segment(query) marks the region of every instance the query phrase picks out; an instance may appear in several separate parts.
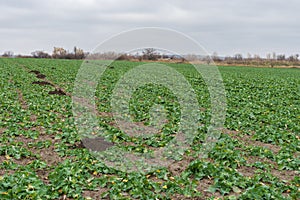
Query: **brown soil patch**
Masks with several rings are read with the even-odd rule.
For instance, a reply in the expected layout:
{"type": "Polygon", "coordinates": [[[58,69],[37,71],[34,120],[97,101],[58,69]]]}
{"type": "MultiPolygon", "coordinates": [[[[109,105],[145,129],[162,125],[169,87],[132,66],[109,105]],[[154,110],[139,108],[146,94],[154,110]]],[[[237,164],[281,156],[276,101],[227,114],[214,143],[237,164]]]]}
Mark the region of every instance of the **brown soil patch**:
{"type": "Polygon", "coordinates": [[[37,116],[33,114],[30,116],[30,121],[33,122],[35,122],[37,120],[37,116]]]}
{"type": "Polygon", "coordinates": [[[14,170],[0,169],[0,176],[8,175],[12,175],[15,171],[14,170]]]}
{"type": "Polygon", "coordinates": [[[113,113],[109,112],[98,112],[98,116],[99,115],[102,117],[113,117],[113,113]]]}
{"type": "Polygon", "coordinates": [[[13,162],[19,165],[23,165],[24,166],[29,164],[36,159],[32,157],[25,158],[27,157],[23,158],[25,157],[18,159],[11,158],[13,162]]]}
{"type": "Polygon", "coordinates": [[[252,164],[256,162],[260,162],[269,164],[274,166],[274,168],[277,168],[278,166],[276,162],[266,158],[261,158],[257,156],[247,156],[246,161],[248,164],[252,164]]]}
{"type": "Polygon", "coordinates": [[[50,81],[47,81],[52,84],[52,85],[55,89],[56,92],[57,90],[60,94],[61,95],[65,95],[71,97],[72,95],[71,94],[67,92],[62,88],[50,81]]]}
{"type": "Polygon", "coordinates": [[[271,144],[267,143],[259,142],[261,141],[256,141],[252,139],[250,138],[252,137],[245,137],[247,142],[252,145],[254,146],[258,146],[267,148],[271,150],[274,154],[277,154],[281,149],[281,147],[271,144]]]}
{"type": "MultiPolygon", "coordinates": [[[[14,172],[14,170],[6,169],[0,169],[0,176],[8,175],[12,175],[14,172]]],[[[0,163],[2,163],[6,160],[8,160],[4,157],[6,156],[0,156],[0,163]]]]}
{"type": "Polygon", "coordinates": [[[169,171],[171,172],[172,176],[176,176],[181,174],[184,170],[186,170],[192,160],[192,158],[184,158],[180,161],[178,161],[171,164],[168,168],[169,171]]]}
{"type": "MultiPolygon", "coordinates": [[[[299,176],[299,172],[292,170],[278,170],[278,165],[277,163],[266,158],[260,158],[256,156],[251,156],[247,157],[247,163],[252,164],[256,162],[260,162],[270,164],[274,166],[274,168],[271,168],[271,173],[275,176],[282,180],[285,180],[290,181],[294,179],[294,177],[299,176]]],[[[242,167],[237,170],[243,174],[245,173],[251,175],[251,173],[255,173],[253,171],[254,168],[256,171],[256,168],[252,167],[242,167]],[[246,170],[243,170],[244,169],[246,170]]],[[[248,176],[247,174],[246,176],[248,176]]]]}
{"type": "MultiPolygon", "coordinates": [[[[203,197],[210,197],[214,195],[215,196],[220,196],[218,197],[222,196],[220,194],[218,195],[213,194],[207,191],[209,187],[213,185],[214,181],[212,179],[204,178],[206,179],[201,179],[199,182],[197,189],[199,191],[203,194],[203,197]]],[[[202,198],[200,199],[204,199],[206,198],[202,198]]]]}
{"type": "Polygon", "coordinates": [[[26,110],[28,107],[26,102],[24,98],[23,99],[23,95],[21,91],[21,90],[18,89],[16,90],[18,94],[18,98],[20,102],[22,109],[26,110]]]}
{"type": "Polygon", "coordinates": [[[20,135],[14,138],[14,141],[17,142],[22,142],[26,145],[31,142],[36,142],[49,140],[54,144],[55,142],[54,137],[56,136],[51,135],[43,134],[45,129],[43,128],[45,127],[43,127],[37,126],[39,127],[34,127],[30,128],[30,130],[37,131],[39,131],[40,134],[38,138],[36,139],[28,138],[22,135],[20,135]]]}
{"type": "MultiPolygon", "coordinates": [[[[35,139],[27,138],[23,136],[22,135],[15,138],[14,141],[18,142],[22,142],[24,143],[24,147],[28,148],[33,154],[35,154],[40,155],[42,160],[46,162],[48,166],[55,165],[70,157],[60,157],[56,151],[55,150],[55,146],[56,140],[55,140],[53,135],[42,134],[38,137],[40,138],[35,139]],[[32,142],[33,143],[41,141],[47,141],[45,140],[50,140],[52,144],[48,148],[44,148],[40,149],[35,147],[29,148],[27,146],[27,144],[32,142]]],[[[23,161],[20,161],[19,164],[27,164],[25,163],[20,163],[23,161]]]]}
{"type": "MultiPolygon", "coordinates": [[[[189,198],[191,199],[204,200],[209,198],[213,196],[216,198],[214,199],[224,199],[225,197],[232,196],[236,196],[236,198],[239,194],[232,192],[223,196],[222,196],[220,192],[218,192],[212,193],[206,190],[210,189],[208,188],[214,184],[214,183],[213,179],[205,178],[203,179],[201,179],[198,183],[197,190],[202,193],[203,196],[196,198],[189,198]]],[[[190,199],[180,195],[179,196],[180,197],[182,196],[181,200],[182,199],[190,199]]],[[[177,198],[175,199],[179,199],[181,198],[177,198]]],[[[178,195],[174,196],[177,197],[177,196],[178,195]]]]}
{"type": "Polygon", "coordinates": [[[172,196],[171,199],[174,200],[204,200],[207,198],[201,197],[187,197],[183,195],[179,194],[176,194],[172,196]]]}
{"type": "Polygon", "coordinates": [[[253,167],[241,166],[236,170],[244,176],[247,177],[253,177],[255,174],[255,170],[257,170],[257,168],[253,167]]]}
{"type": "Polygon", "coordinates": [[[99,188],[95,191],[91,191],[87,190],[83,191],[82,196],[86,198],[88,197],[92,197],[90,198],[97,200],[95,199],[99,200],[97,199],[109,199],[109,196],[105,198],[102,198],[101,195],[103,193],[108,191],[110,189],[106,188],[99,188]]]}
{"type": "Polygon", "coordinates": [[[65,194],[63,195],[56,200],[74,200],[74,198],[68,198],[65,194]]]}
{"type": "MultiPolygon", "coordinates": [[[[1,169],[0,170],[0,176],[2,176],[6,174],[12,174],[13,172],[13,170],[1,169]]],[[[6,160],[7,160],[5,156],[4,155],[0,155],[0,163],[2,163],[6,160]]]]}
{"type": "Polygon", "coordinates": [[[37,170],[36,173],[42,180],[45,184],[49,184],[49,182],[48,178],[50,171],[48,170],[37,170]]]}
{"type": "Polygon", "coordinates": [[[48,94],[52,95],[56,94],[54,95],[67,95],[65,92],[60,89],[56,89],[53,91],[48,92],[48,94]]]}
{"type": "MultiPolygon", "coordinates": [[[[147,137],[147,135],[151,136],[149,135],[159,134],[161,130],[162,126],[161,127],[149,126],[145,125],[144,122],[139,122],[125,121],[121,121],[115,122],[117,121],[112,121],[108,123],[110,125],[118,129],[119,129],[123,130],[126,134],[132,137],[140,136],[144,136],[147,137]]],[[[162,121],[164,122],[160,122],[163,124],[167,123],[169,121],[162,121]]]]}
{"type": "Polygon", "coordinates": [[[0,134],[4,133],[6,129],[7,128],[0,128],[0,134]]]}
{"type": "Polygon", "coordinates": [[[258,146],[270,149],[274,154],[276,154],[280,151],[281,147],[272,144],[266,143],[259,141],[254,140],[251,136],[242,134],[241,133],[237,131],[233,131],[229,130],[225,129],[227,130],[223,130],[223,133],[229,134],[232,138],[237,139],[241,142],[245,144],[246,145],[258,146]]]}
{"type": "Polygon", "coordinates": [[[104,151],[110,147],[114,146],[114,144],[110,142],[103,140],[105,139],[101,137],[98,137],[94,138],[83,138],[81,141],[81,146],[86,148],[92,151],[104,151]]]}
{"type": "Polygon", "coordinates": [[[32,82],[32,84],[45,85],[49,85],[54,86],[52,84],[47,81],[36,81],[32,82]]]}
{"type": "Polygon", "coordinates": [[[42,74],[38,74],[36,77],[40,79],[42,79],[46,78],[46,75],[42,74]]]}
{"type": "MultiPolygon", "coordinates": [[[[42,126],[33,126],[35,127],[31,127],[30,130],[34,131],[38,131],[40,133],[45,133],[45,128],[42,126]]],[[[43,137],[43,135],[40,135],[40,137],[43,137]]]]}
{"type": "Polygon", "coordinates": [[[39,153],[41,157],[41,159],[47,163],[47,165],[51,166],[56,165],[60,163],[69,158],[71,157],[60,157],[56,151],[55,152],[55,147],[53,145],[48,148],[44,148],[39,150],[39,153]]]}
{"type": "Polygon", "coordinates": [[[36,141],[34,139],[30,138],[26,138],[25,136],[21,135],[20,135],[14,138],[14,142],[23,142],[25,147],[26,147],[28,143],[36,141]]]}
{"type": "MultiPolygon", "coordinates": [[[[17,89],[16,88],[17,95],[18,93],[18,98],[22,108],[23,109],[25,110],[28,109],[28,106],[23,96],[23,94],[21,90],[17,89]]],[[[36,121],[37,117],[37,116],[32,114],[30,117],[31,122],[32,122],[36,121]]],[[[0,132],[1,134],[1,129],[0,132]]]]}
{"type": "Polygon", "coordinates": [[[273,175],[277,177],[281,180],[291,181],[292,180],[297,176],[300,176],[300,173],[296,171],[288,170],[280,170],[272,169],[271,172],[273,175]]]}

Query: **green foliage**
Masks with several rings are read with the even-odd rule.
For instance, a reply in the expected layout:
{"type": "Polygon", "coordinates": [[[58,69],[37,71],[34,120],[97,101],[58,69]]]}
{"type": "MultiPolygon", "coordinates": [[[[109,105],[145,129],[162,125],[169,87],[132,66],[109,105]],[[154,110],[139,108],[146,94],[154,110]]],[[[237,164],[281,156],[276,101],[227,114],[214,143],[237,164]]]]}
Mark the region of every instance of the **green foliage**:
{"type": "MultiPolygon", "coordinates": [[[[296,69],[276,69],[241,67],[218,67],[224,79],[227,98],[227,107],[226,130],[208,153],[206,158],[199,158],[210,122],[210,112],[211,108],[209,94],[203,78],[188,64],[167,64],[184,75],[195,91],[201,111],[197,119],[199,127],[190,150],[174,156],[176,163],[185,163],[179,171],[163,168],[154,169],[147,174],[134,172],[128,173],[118,171],[106,165],[80,146],[80,138],[75,127],[72,109],[72,101],[69,96],[49,95],[49,91],[53,90],[52,86],[31,84],[38,79],[29,70],[37,70],[53,83],[71,93],[81,61],[71,60],[21,59],[0,59],[0,110],[0,143],[0,170],[4,172],[0,178],[0,199],[60,199],[64,198],[83,199],[84,191],[94,191],[103,190],[101,198],[120,199],[173,199],[178,195],[182,198],[195,198],[214,199],[217,191],[226,199],[299,199],[300,134],[300,103],[299,99],[300,71],[296,69]],[[281,180],[273,173],[274,169],[283,174],[291,172],[297,175],[292,179],[281,180]],[[207,188],[199,188],[199,183],[206,180],[211,181],[207,188]],[[243,166],[250,170],[247,175],[240,172],[243,166]],[[278,152],[264,144],[275,145],[278,152]],[[243,141],[245,135],[252,140],[243,141]],[[51,151],[49,158],[44,156],[51,151]]],[[[177,97],[168,89],[161,85],[147,84],[135,91],[129,103],[130,114],[134,122],[146,125],[153,125],[151,110],[155,104],[163,107],[167,121],[163,123],[159,132],[140,137],[131,137],[113,124],[114,119],[110,116],[98,116],[99,126],[104,129],[104,137],[125,151],[139,153],[152,152],[159,147],[163,147],[176,136],[180,123],[181,111],[177,97]]],[[[115,61],[104,73],[97,87],[96,94],[96,105],[99,112],[111,112],[110,98],[118,80],[129,70],[143,63],[135,62],[115,61]]]]}
{"type": "Polygon", "coordinates": [[[4,177],[0,177],[1,178],[0,185],[0,198],[3,199],[21,199],[19,200],[28,199],[41,199],[39,200],[51,198],[50,197],[48,189],[48,188],[39,178],[34,172],[30,171],[18,171],[11,175],[5,175],[4,177]]]}

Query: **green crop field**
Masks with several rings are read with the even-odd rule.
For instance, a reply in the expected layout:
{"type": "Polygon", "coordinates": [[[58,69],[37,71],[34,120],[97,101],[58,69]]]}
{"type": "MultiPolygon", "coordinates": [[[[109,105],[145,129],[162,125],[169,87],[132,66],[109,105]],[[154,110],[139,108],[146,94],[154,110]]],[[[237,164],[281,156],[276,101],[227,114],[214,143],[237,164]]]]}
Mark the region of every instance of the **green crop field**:
{"type": "MultiPolygon", "coordinates": [[[[206,199],[300,199],[300,69],[285,69],[242,67],[219,67],[225,85],[227,101],[226,121],[221,136],[206,157],[199,156],[210,121],[210,99],[205,83],[199,74],[188,64],[168,64],[186,77],[194,89],[201,107],[198,132],[190,148],[169,167],[155,169],[146,173],[136,172],[123,172],[107,166],[93,155],[82,145],[74,123],[71,97],[75,78],[82,61],[71,60],[2,58],[0,62],[0,111],[0,199],[206,199]]],[[[163,105],[167,111],[168,122],[163,126],[161,133],[147,138],[131,137],[117,128],[114,124],[110,106],[110,97],[115,84],[123,74],[141,63],[125,61],[116,61],[111,64],[104,73],[97,87],[96,98],[99,126],[105,129],[105,138],[129,152],[146,152],[166,145],[174,136],[180,115],[180,107],[173,93],[162,86],[146,85],[135,91],[130,102],[130,111],[136,122],[150,123],[149,109],[154,103],[163,105]]]]}

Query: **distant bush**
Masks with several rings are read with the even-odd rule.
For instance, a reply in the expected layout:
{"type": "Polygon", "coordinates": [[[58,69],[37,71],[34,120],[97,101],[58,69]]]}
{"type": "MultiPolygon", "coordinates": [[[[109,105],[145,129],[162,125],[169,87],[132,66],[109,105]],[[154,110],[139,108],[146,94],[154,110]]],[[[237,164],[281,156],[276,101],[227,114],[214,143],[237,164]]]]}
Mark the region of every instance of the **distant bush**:
{"type": "Polygon", "coordinates": [[[33,58],[51,58],[51,56],[47,53],[43,51],[35,51],[31,53],[33,58]]]}
{"type": "Polygon", "coordinates": [[[59,59],[83,59],[87,56],[87,52],[86,54],[82,49],[78,48],[75,45],[74,50],[72,53],[70,53],[66,50],[64,48],[58,47],[54,47],[53,53],[52,54],[52,58],[59,59]]]}

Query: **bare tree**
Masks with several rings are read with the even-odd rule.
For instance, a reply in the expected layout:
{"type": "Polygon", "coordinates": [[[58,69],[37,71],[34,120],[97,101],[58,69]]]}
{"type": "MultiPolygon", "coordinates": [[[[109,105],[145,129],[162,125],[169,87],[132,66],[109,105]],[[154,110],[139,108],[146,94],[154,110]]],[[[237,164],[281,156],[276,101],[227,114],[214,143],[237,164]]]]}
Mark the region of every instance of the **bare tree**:
{"type": "Polygon", "coordinates": [[[276,53],[274,51],[272,54],[272,59],[275,60],[276,60],[277,56],[276,58],[276,53]]]}
{"type": "Polygon", "coordinates": [[[299,56],[300,55],[297,54],[289,56],[288,60],[292,62],[294,62],[298,61],[298,58],[299,56]]]}
{"type": "Polygon", "coordinates": [[[35,51],[31,53],[34,58],[51,58],[51,56],[47,53],[43,51],[35,51]]]}
{"type": "MultiPolygon", "coordinates": [[[[184,56],[185,59],[189,61],[194,61],[198,60],[198,59],[197,55],[193,54],[188,54],[184,56]]],[[[166,58],[169,58],[167,55],[166,58]]]]}
{"type": "Polygon", "coordinates": [[[251,53],[247,53],[247,59],[249,59],[249,61],[252,57],[251,53]]]}
{"type": "Polygon", "coordinates": [[[67,52],[65,49],[58,47],[54,47],[53,53],[52,56],[54,58],[66,58],[67,52]]]}
{"type": "Polygon", "coordinates": [[[253,58],[257,61],[259,61],[261,59],[259,55],[258,54],[254,54],[253,58]]]}
{"type": "Polygon", "coordinates": [[[280,54],[278,55],[277,56],[277,60],[282,61],[284,61],[286,59],[285,54],[280,54]]]}
{"type": "Polygon", "coordinates": [[[215,61],[221,61],[220,57],[219,57],[217,52],[213,52],[212,56],[212,60],[215,61]]]}
{"type": "Polygon", "coordinates": [[[143,55],[143,59],[148,60],[157,60],[159,57],[159,55],[154,48],[146,48],[145,50],[144,48],[143,55]]]}
{"type": "Polygon", "coordinates": [[[238,54],[240,53],[236,54],[235,53],[234,58],[236,60],[243,60],[243,58],[242,54],[238,54]]]}
{"type": "Polygon", "coordinates": [[[1,56],[6,57],[13,57],[14,55],[15,54],[11,51],[5,51],[7,52],[3,52],[5,53],[1,56]]]}
{"type": "Polygon", "coordinates": [[[83,59],[85,56],[85,54],[83,50],[79,48],[78,49],[75,45],[74,50],[74,55],[75,59],[83,59]]]}
{"type": "Polygon", "coordinates": [[[212,60],[210,56],[206,56],[201,60],[205,61],[206,64],[209,65],[211,64],[212,60]]]}

